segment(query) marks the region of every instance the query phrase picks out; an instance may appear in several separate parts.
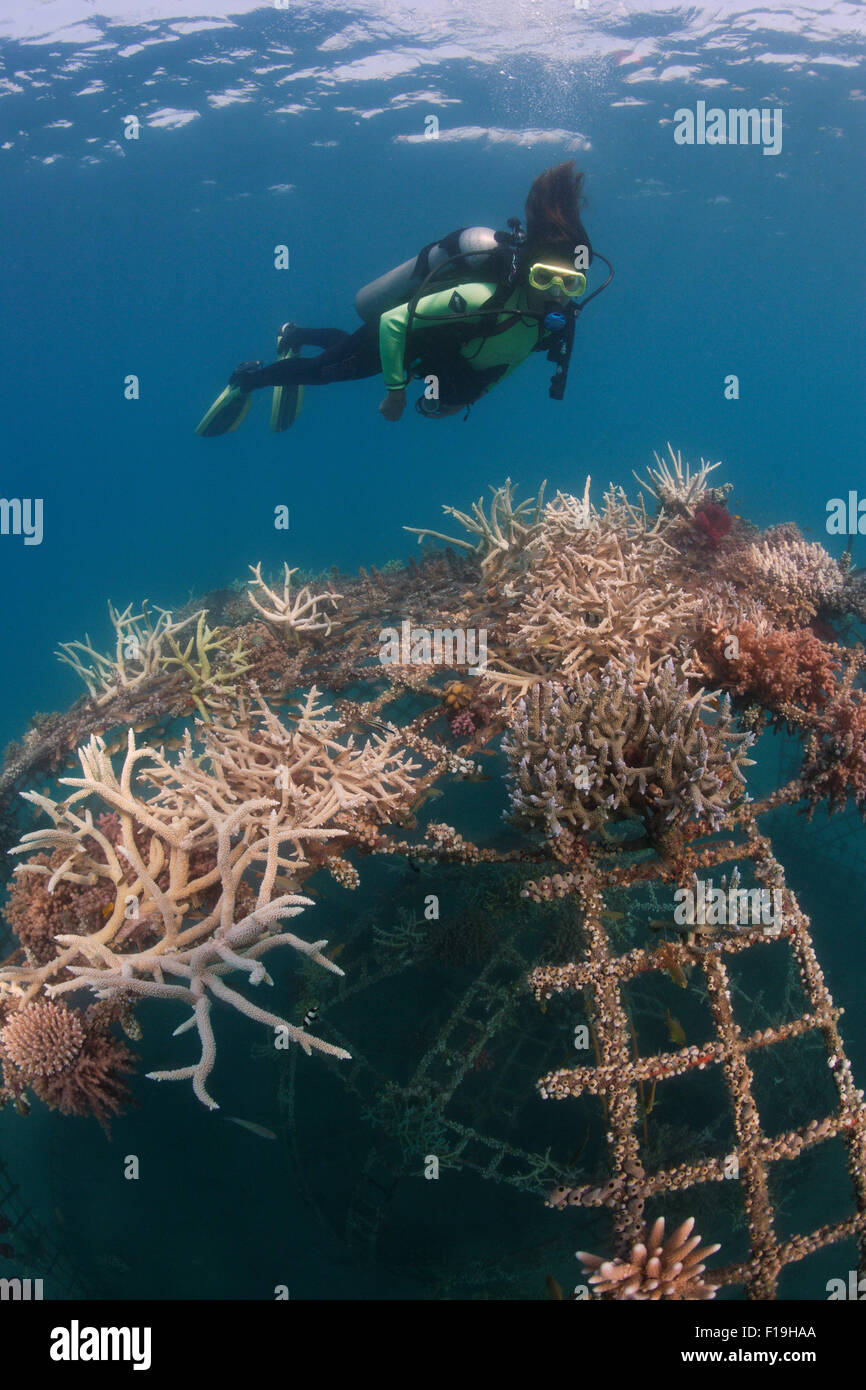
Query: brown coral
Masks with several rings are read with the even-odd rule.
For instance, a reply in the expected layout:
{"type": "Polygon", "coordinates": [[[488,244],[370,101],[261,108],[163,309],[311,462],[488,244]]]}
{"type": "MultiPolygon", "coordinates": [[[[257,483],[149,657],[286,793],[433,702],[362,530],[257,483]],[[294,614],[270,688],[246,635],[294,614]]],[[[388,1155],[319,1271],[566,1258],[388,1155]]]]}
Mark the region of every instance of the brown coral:
{"type": "Polygon", "coordinates": [[[16,873],[9,891],[6,907],[6,917],[9,925],[34,962],[45,965],[56,954],[55,935],[73,930],[84,933],[95,932],[105,923],[105,910],[113,905],[115,898],[113,885],[104,879],[95,880],[93,884],[71,883],[60,877],[52,886],[52,876],[67,862],[68,856],[62,848],[49,855],[42,853],[33,856],[27,871],[16,873]]]}
{"type": "Polygon", "coordinates": [[[713,675],[735,693],[754,695],[765,706],[773,710],[784,704],[796,704],[808,711],[820,711],[835,690],[840,661],[835,648],[826,644],[808,628],[790,631],[771,629],[761,630],[751,623],[742,623],[729,631],[714,628],[703,641],[701,651],[713,675]]]}
{"type": "Polygon", "coordinates": [[[719,1245],[702,1247],[700,1236],[691,1234],[695,1223],[693,1218],[688,1218],[665,1240],[665,1218],[658,1217],[645,1242],[634,1243],[628,1259],[611,1261],[582,1251],[577,1252],[597,1296],[611,1300],[655,1301],[663,1299],[678,1300],[709,1300],[715,1297],[717,1286],[703,1280],[706,1258],[718,1251],[719,1245]]]}
{"type": "Polygon", "coordinates": [[[28,1088],[50,1108],[66,1115],[94,1116],[105,1130],[109,1119],[124,1110],[131,1099],[121,1075],[134,1070],[134,1057],[127,1047],[108,1032],[105,1008],[96,1004],[83,1012],[59,1002],[42,1000],[28,1005],[10,1015],[0,1034],[4,1083],[14,1095],[28,1088]]]}
{"type": "Polygon", "coordinates": [[[538,685],[514,708],[511,736],[502,741],[510,766],[512,812],[517,821],[542,826],[549,835],[560,836],[566,823],[582,830],[599,829],[608,819],[641,818],[653,834],[688,821],[702,821],[714,828],[744,796],[743,766],[750,762],[744,755],[754,736],[734,731],[725,699],[716,713],[713,697],[691,692],[670,662],[641,689],[637,685],[634,667],[622,671],[612,660],[597,678],[586,674],[570,686],[538,685]]]}
{"type": "Polygon", "coordinates": [[[819,801],[827,799],[830,812],[843,809],[850,797],[862,816],[866,819],[866,691],[848,689],[827,705],[815,724],[808,740],[802,776],[803,791],[812,811],[819,801]]]}

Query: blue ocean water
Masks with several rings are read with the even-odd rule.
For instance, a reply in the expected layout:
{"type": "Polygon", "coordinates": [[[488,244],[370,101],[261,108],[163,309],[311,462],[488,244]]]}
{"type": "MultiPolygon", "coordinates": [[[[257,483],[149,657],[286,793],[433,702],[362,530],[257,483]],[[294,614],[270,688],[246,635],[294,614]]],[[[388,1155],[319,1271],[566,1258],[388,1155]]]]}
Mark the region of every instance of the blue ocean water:
{"type": "MultiPolygon", "coordinates": [[[[402,526],[436,524],[443,502],[464,507],[508,475],[530,493],[546,478],[550,492],[630,482],[670,442],[689,459],[722,459],[735,510],[762,526],[790,519],[839,557],[845,540],[826,535],[827,500],[866,486],[864,474],[863,13],[861,5],[570,5],[564,1],[397,5],[390,0],[206,8],[61,0],[0,15],[0,231],[5,267],[2,293],[3,497],[44,499],[42,544],[0,536],[1,740],[19,738],[34,711],[67,707],[82,690],[53,654],[59,641],[110,638],[106,601],[172,605],[245,576],[250,563],[349,568],[406,557],[414,545],[402,526]],[[381,380],[308,389],[303,414],[289,435],[270,435],[263,397],[239,432],[212,441],[195,437],[194,425],[240,360],[271,358],[282,321],[355,329],[355,290],[456,226],[505,226],[541,170],[571,157],[586,174],[585,222],[593,244],[614,263],[614,282],[581,316],[565,401],[548,399],[549,365],[535,357],[462,420],[381,419],[381,380]],[[675,143],[676,111],[699,104],[778,111],[782,148],[675,143]],[[290,531],[274,531],[274,507],[289,506],[290,531]],[[276,246],[289,247],[289,269],[274,269],[276,246]],[[139,378],[139,399],[125,399],[128,376],[139,378]],[[729,375],[739,378],[738,400],[724,394],[729,375]]],[[[306,1298],[421,1296],[384,1267],[359,1272],[288,1178],[283,1148],[217,1122],[179,1088],[140,1085],[141,1109],[118,1122],[110,1149],[95,1126],[45,1115],[0,1115],[2,1153],[41,1220],[98,1284],[123,1297],[268,1297],[279,1282],[306,1298]],[[158,1226],[128,1195],[121,1156],[140,1153],[147,1180],[171,1190],[158,1226]]],[[[861,840],[851,827],[846,871],[809,858],[809,831],[791,832],[795,869],[832,987],[853,1014],[863,993],[861,840]]],[[[245,1095],[250,1030],[228,1019],[223,1053],[238,1041],[235,1108],[268,1124],[273,1098],[245,1095]]],[[[855,1016],[846,1035],[857,1075],[866,1075],[866,1034],[855,1016]]]]}

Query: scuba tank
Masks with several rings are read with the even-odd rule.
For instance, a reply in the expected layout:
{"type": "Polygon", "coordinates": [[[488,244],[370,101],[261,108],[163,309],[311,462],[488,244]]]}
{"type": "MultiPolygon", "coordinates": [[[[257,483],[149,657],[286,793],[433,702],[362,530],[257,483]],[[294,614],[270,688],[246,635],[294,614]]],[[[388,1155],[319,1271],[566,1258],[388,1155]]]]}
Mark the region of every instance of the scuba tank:
{"type": "Polygon", "coordinates": [[[486,227],[471,227],[459,229],[440,240],[427,245],[417,255],[374,280],[358,291],[355,300],[356,311],[364,321],[375,321],[385,312],[409,301],[426,280],[433,279],[437,288],[469,278],[476,280],[499,280],[510,264],[512,233],[496,231],[486,227]],[[449,263],[447,272],[440,281],[435,272],[449,263]]]}

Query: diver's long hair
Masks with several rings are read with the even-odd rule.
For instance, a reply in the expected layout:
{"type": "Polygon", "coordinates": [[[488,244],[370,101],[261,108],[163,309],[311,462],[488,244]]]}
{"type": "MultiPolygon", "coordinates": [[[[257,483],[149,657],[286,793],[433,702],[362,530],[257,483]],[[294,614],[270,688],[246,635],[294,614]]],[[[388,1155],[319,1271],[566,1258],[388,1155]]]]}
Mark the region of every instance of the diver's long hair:
{"type": "Polygon", "coordinates": [[[574,161],[570,160],[544,171],[533,182],[525,204],[526,251],[538,260],[545,255],[565,257],[571,262],[575,246],[584,245],[592,250],[579,212],[583,202],[584,174],[576,171],[574,161]]]}

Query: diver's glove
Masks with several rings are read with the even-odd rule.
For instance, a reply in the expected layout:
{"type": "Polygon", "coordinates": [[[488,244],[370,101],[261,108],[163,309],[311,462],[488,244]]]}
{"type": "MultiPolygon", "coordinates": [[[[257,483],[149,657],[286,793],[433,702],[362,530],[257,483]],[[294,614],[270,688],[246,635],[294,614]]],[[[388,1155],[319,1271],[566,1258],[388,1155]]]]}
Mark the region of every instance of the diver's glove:
{"type": "Polygon", "coordinates": [[[390,422],[396,422],[401,418],[406,406],[406,393],[404,388],[389,389],[385,397],[378,407],[379,413],[390,422]]]}
{"type": "Polygon", "coordinates": [[[234,371],[229,379],[228,385],[238,389],[244,393],[248,393],[257,388],[262,383],[255,379],[263,366],[262,361],[248,361],[240,364],[234,371]]]}

